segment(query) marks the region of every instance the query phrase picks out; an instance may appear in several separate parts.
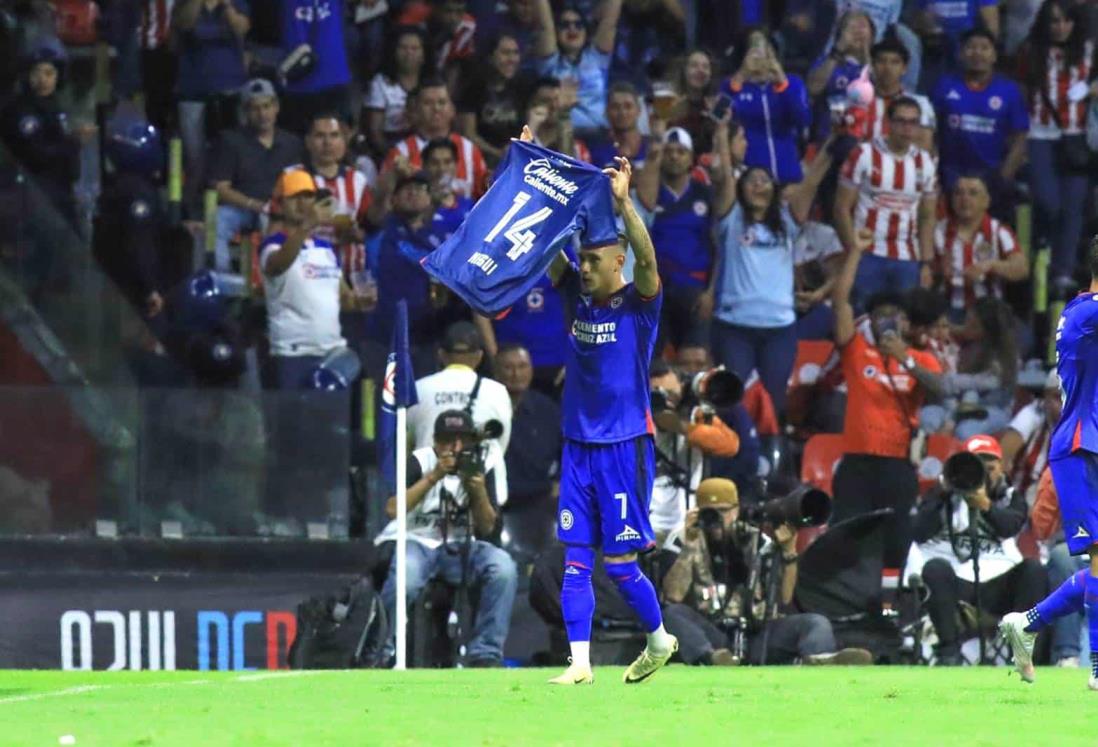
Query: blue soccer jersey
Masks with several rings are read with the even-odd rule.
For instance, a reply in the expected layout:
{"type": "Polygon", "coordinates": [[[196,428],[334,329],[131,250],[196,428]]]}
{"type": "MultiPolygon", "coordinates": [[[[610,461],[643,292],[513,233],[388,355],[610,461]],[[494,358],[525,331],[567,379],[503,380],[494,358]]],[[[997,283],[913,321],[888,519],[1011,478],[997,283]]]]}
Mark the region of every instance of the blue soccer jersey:
{"type": "Polygon", "coordinates": [[[990,172],[999,169],[1008,152],[1008,138],[1013,134],[1027,131],[1029,127],[1029,116],[1023,96],[1017,84],[1002,75],[995,75],[987,86],[981,89],[971,88],[959,74],[947,74],[941,78],[931,97],[936,113],[939,130],[941,176],[944,187],[950,189],[958,174],[968,171],[990,172]]]}
{"type": "Polygon", "coordinates": [[[654,433],[649,396],[649,365],[655,346],[662,299],[662,287],[653,298],[644,298],[631,283],[601,302],[595,302],[590,296],[581,294],[578,272],[572,267],[565,275],[560,285],[568,318],[568,351],[563,399],[563,432],[566,438],[583,443],[612,443],[654,433]]]}
{"type": "Polygon", "coordinates": [[[521,344],[529,351],[534,367],[557,367],[564,365],[567,348],[563,307],[561,296],[547,275],[543,275],[522,300],[511,308],[511,312],[493,324],[498,344],[516,343],[521,344]]]}
{"type": "Polygon", "coordinates": [[[495,316],[525,297],[573,235],[581,231],[583,246],[603,246],[615,243],[618,235],[608,177],[596,168],[531,143],[513,141],[490,189],[476,204],[459,229],[423,262],[425,269],[483,315],[495,316]]]}
{"type": "Polygon", "coordinates": [[[1098,454],[1098,293],[1087,292],[1080,295],[1067,305],[1059,320],[1056,337],[1057,367],[1061,382],[1063,405],[1061,417],[1053,432],[1050,444],[1049,460],[1061,459],[1081,450],[1098,454]]]}
{"type": "Polygon", "coordinates": [[[669,286],[703,288],[708,281],[713,259],[711,238],[710,203],[711,187],[691,179],[684,192],[678,196],[664,184],[660,186],[658,200],[650,229],[651,238],[657,254],[657,260],[661,276],[669,286]]]}

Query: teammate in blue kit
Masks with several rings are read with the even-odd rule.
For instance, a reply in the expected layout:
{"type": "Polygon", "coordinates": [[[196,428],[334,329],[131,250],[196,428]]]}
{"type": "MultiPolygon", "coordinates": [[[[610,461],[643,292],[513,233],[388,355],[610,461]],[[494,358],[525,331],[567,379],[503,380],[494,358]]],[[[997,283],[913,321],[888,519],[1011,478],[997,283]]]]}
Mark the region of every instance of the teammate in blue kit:
{"type": "Polygon", "coordinates": [[[1089,690],[1098,690],[1098,236],[1094,236],[1089,246],[1090,288],[1067,305],[1060,318],[1056,337],[1057,367],[1061,383],[1063,410],[1050,441],[1048,460],[1058,495],[1064,533],[1070,552],[1075,555],[1088,553],[1091,566],[1073,575],[1037,606],[1025,612],[1010,613],[1003,618],[1000,629],[1012,646],[1016,668],[1025,682],[1034,680],[1032,657],[1036,633],[1060,616],[1085,610],[1089,627],[1091,668],[1089,690]]]}
{"type": "Polygon", "coordinates": [[[591,576],[597,547],[602,549],[607,573],[648,631],[647,647],[625,672],[625,683],[641,683],[667,662],[678,647],[677,639],[665,631],[656,591],[637,565],[637,554],[655,545],[648,512],[655,469],[654,430],[649,401],[649,365],[656,341],[662,296],[654,247],[628,193],[632,168],[626,158],[615,158],[618,167],[605,169],[626,233],[614,243],[586,246],[580,249],[578,269],[560,254],[549,268],[550,275],[562,291],[569,320],[568,349],[563,404],[563,450],[557,536],[565,546],[565,566],[560,602],[572,653],[569,669],[549,682],[564,685],[593,683],[589,652],[595,600],[591,576]],[[626,284],[621,276],[628,244],[635,254],[634,284],[626,284]]]}

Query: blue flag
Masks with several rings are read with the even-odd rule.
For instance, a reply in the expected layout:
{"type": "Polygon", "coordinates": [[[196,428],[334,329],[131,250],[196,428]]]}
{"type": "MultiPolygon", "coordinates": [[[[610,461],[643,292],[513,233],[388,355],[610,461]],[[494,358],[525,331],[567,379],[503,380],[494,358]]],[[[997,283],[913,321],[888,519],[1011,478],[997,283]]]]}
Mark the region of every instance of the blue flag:
{"type": "Polygon", "coordinates": [[[378,457],[382,475],[386,485],[390,491],[395,489],[397,408],[418,404],[409,348],[407,302],[402,299],[397,303],[392,336],[392,346],[387,361],[381,395],[380,429],[378,439],[378,457]]]}

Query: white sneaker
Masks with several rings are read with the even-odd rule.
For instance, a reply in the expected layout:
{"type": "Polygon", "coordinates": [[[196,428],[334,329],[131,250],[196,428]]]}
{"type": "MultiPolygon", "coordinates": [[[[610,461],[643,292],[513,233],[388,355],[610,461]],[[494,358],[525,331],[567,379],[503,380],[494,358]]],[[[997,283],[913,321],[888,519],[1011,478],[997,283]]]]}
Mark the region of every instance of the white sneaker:
{"type": "Polygon", "coordinates": [[[1098,691],[1098,678],[1092,675],[1089,679],[1088,684],[1088,689],[1092,691],[1098,691]]]}
{"type": "Polygon", "coordinates": [[[1068,657],[1063,657],[1056,662],[1055,666],[1059,668],[1080,668],[1080,658],[1077,656],[1070,656],[1068,657]]]}
{"type": "Polygon", "coordinates": [[[1020,675],[1023,682],[1032,683],[1035,679],[1035,672],[1032,660],[1036,633],[1026,632],[1025,627],[1029,624],[1026,615],[1020,612],[1013,612],[1004,616],[999,625],[999,635],[1011,645],[1015,669],[1020,675]]]}

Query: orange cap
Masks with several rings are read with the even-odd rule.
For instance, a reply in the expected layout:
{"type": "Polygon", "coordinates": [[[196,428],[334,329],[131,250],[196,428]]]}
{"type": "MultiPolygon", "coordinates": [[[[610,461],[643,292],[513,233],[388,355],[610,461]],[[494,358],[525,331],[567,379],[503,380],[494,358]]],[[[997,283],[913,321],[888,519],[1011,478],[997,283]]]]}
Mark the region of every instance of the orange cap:
{"type": "Polygon", "coordinates": [[[969,452],[977,455],[984,454],[993,456],[1001,460],[1003,457],[1002,450],[998,440],[992,436],[981,434],[970,437],[964,444],[964,449],[969,452]]]}
{"type": "Polygon", "coordinates": [[[311,193],[315,194],[318,190],[314,179],[308,172],[301,170],[285,171],[279,178],[275,191],[275,197],[291,197],[304,193],[311,193]]]}

